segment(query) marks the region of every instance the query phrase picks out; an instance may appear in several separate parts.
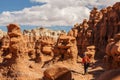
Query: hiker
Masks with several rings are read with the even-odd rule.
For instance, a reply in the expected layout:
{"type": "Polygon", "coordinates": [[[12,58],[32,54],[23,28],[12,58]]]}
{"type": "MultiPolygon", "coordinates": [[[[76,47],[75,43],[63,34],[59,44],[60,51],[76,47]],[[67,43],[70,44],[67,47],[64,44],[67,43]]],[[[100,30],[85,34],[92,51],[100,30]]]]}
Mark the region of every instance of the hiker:
{"type": "Polygon", "coordinates": [[[90,60],[87,54],[85,52],[84,55],[82,59],[82,62],[84,66],[84,74],[88,73],[88,68],[90,64],[90,60]]]}

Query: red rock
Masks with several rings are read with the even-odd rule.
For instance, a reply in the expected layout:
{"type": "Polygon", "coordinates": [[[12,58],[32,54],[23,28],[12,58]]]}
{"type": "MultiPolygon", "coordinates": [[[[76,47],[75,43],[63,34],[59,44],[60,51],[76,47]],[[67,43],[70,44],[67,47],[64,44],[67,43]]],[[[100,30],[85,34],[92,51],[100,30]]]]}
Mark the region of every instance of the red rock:
{"type": "MultiPolygon", "coordinates": [[[[57,52],[59,52],[59,56],[60,54],[62,56],[62,60],[72,60],[70,61],[76,63],[77,59],[77,54],[78,52],[76,44],[76,41],[75,37],[72,36],[62,35],[58,38],[58,41],[56,45],[57,49],[58,47],[57,52]]],[[[55,49],[56,49],[56,48],[55,47],[55,49]]]]}
{"type": "Polygon", "coordinates": [[[46,54],[50,54],[52,51],[52,50],[50,46],[45,46],[42,48],[42,52],[46,54]]]}
{"type": "Polygon", "coordinates": [[[109,79],[114,80],[119,80],[120,78],[120,69],[116,69],[118,70],[110,70],[106,72],[105,72],[102,74],[100,76],[97,80],[111,80],[109,79]],[[107,77],[106,78],[106,76],[107,76],[107,77]]]}
{"type": "Polygon", "coordinates": [[[72,80],[72,75],[70,70],[65,67],[59,66],[53,66],[49,68],[47,68],[44,72],[44,80],[72,80]]]}
{"type": "MultiPolygon", "coordinates": [[[[96,9],[98,8],[92,8],[94,9],[90,12],[90,16],[88,21],[85,19],[82,24],[78,24],[77,27],[74,28],[77,29],[78,33],[77,31],[77,36],[74,36],[76,38],[78,47],[79,54],[81,54],[85,52],[86,51],[86,47],[91,45],[95,45],[97,50],[96,55],[96,57],[103,58],[103,57],[105,54],[105,49],[107,44],[107,40],[114,37],[114,35],[120,32],[119,23],[120,19],[119,18],[119,9],[120,9],[119,7],[120,3],[118,2],[119,3],[114,4],[116,5],[110,6],[99,11],[99,10],[96,9]]],[[[70,30],[69,34],[69,36],[71,32],[71,36],[73,36],[73,32],[74,31],[70,30]]]]}

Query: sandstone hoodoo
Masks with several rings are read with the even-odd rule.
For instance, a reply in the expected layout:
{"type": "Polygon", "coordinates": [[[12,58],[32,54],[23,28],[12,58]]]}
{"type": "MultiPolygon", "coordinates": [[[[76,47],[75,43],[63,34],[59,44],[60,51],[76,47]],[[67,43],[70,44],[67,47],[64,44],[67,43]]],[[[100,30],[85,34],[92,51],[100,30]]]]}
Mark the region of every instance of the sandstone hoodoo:
{"type": "Polygon", "coordinates": [[[3,31],[0,29],[0,39],[7,34],[7,33],[3,31]]]}
{"type": "Polygon", "coordinates": [[[72,31],[71,29],[69,33],[68,31],[68,35],[71,36],[75,37],[77,42],[78,51],[80,52],[77,52],[81,55],[82,54],[86,51],[86,47],[89,46],[94,45],[94,41],[93,43],[94,37],[94,31],[88,24],[88,22],[85,18],[83,22],[84,23],[77,25],[79,24],[75,24],[73,28],[72,27],[72,31]],[[74,34],[76,35],[71,35],[74,34]]]}
{"type": "Polygon", "coordinates": [[[52,55],[53,53],[52,49],[53,49],[54,44],[55,46],[55,40],[53,38],[47,37],[45,39],[44,37],[41,41],[41,51],[45,54],[52,55]]]}
{"type": "MultiPolygon", "coordinates": [[[[38,73],[36,72],[31,71],[29,66],[30,66],[28,54],[27,43],[25,41],[19,26],[16,24],[10,24],[6,27],[8,28],[9,44],[9,51],[7,53],[8,55],[11,54],[11,57],[5,61],[4,59],[0,66],[1,75],[1,79],[8,79],[6,78],[15,79],[32,79],[39,78],[39,77],[40,76],[34,75],[38,73]],[[31,75],[33,74],[34,76],[31,75]]],[[[4,52],[3,55],[5,54],[4,52]]]]}
{"type": "MultiPolygon", "coordinates": [[[[6,64],[11,64],[8,66],[15,67],[11,65],[16,64],[20,64],[16,66],[23,68],[25,67],[19,65],[24,65],[22,64],[26,62],[25,61],[29,60],[28,59],[28,55],[27,52],[28,54],[27,44],[24,39],[24,38],[20,29],[20,26],[16,24],[10,24],[7,26],[8,30],[8,35],[10,38],[9,48],[9,52],[11,55],[11,59],[9,60],[8,61],[6,64]]],[[[25,65],[27,64],[24,64],[25,65]]]]}
{"type": "Polygon", "coordinates": [[[26,58],[25,56],[27,56],[26,52],[27,54],[27,47],[25,42],[21,31],[19,26],[15,24],[10,24],[7,26],[8,30],[8,35],[10,38],[10,44],[9,45],[10,53],[12,53],[12,57],[10,58],[14,61],[11,62],[16,61],[17,61],[17,59],[21,58],[21,56],[24,60],[24,56],[26,58]],[[24,44],[24,45],[23,46],[23,44],[24,44]],[[21,46],[22,46],[22,47],[21,48],[21,46]],[[19,57],[20,58],[18,58],[18,57],[19,57]]]}
{"type": "Polygon", "coordinates": [[[78,52],[76,44],[76,39],[74,37],[65,35],[61,35],[58,39],[56,46],[55,50],[56,48],[57,51],[53,54],[59,56],[60,56],[61,60],[70,60],[74,62],[72,63],[76,63],[77,59],[77,54],[78,52]]]}
{"type": "Polygon", "coordinates": [[[114,38],[115,39],[110,39],[108,45],[107,43],[106,51],[107,55],[105,56],[106,64],[107,64],[106,67],[108,69],[115,69],[120,68],[119,66],[120,66],[119,62],[120,64],[120,33],[119,33],[115,35],[114,38]]]}
{"type": "MultiPolygon", "coordinates": [[[[22,33],[19,25],[15,24],[10,24],[7,26],[8,30],[7,35],[3,36],[0,40],[1,45],[0,46],[0,51],[1,55],[0,59],[1,63],[0,68],[1,74],[0,78],[3,79],[8,79],[6,78],[13,79],[32,79],[38,79],[42,78],[41,72],[42,72],[41,66],[43,65],[40,63],[44,63],[44,61],[50,60],[48,59],[46,60],[44,59],[45,55],[48,55],[52,57],[49,59],[53,58],[54,54],[53,53],[53,49],[57,41],[57,37],[62,34],[65,34],[65,32],[54,32],[54,35],[51,31],[47,33],[51,35],[47,36],[49,35],[36,36],[37,32],[35,30],[31,32],[30,31],[26,31],[23,33],[22,33]],[[28,32],[29,34],[29,35],[27,34],[28,32]],[[56,36],[54,36],[55,33],[56,36]],[[31,34],[33,35],[30,35],[31,34]],[[36,66],[38,67],[35,67],[36,66]]],[[[45,30],[44,33],[46,30],[47,29],[42,29],[42,31],[45,30]]]]}
{"type": "Polygon", "coordinates": [[[110,6],[106,8],[99,10],[95,7],[93,9],[90,13],[90,15],[89,20],[84,19],[83,23],[79,24],[78,23],[74,25],[74,26],[68,33],[68,35],[76,37],[77,43],[79,54],[81,54],[85,52],[87,47],[87,46],[91,46],[92,45],[96,46],[96,57],[101,58],[105,55],[105,49],[107,44],[107,40],[113,38],[115,34],[119,33],[120,31],[120,20],[119,16],[120,16],[119,14],[120,2],[117,3],[112,6],[110,6]]]}
{"type": "Polygon", "coordinates": [[[3,62],[10,58],[12,56],[9,55],[10,56],[5,56],[8,55],[9,52],[9,47],[10,39],[8,35],[5,36],[3,36],[0,40],[0,45],[1,43],[0,48],[0,56],[1,54],[0,58],[1,56],[0,61],[2,62],[3,60],[3,62]]]}
{"type": "MultiPolygon", "coordinates": [[[[93,9],[90,13],[89,19],[84,19],[82,23],[76,23],[72,29],[67,33],[62,30],[63,31],[55,31],[44,28],[40,28],[29,30],[25,30],[22,32],[19,25],[15,24],[9,24],[7,27],[8,31],[6,35],[4,32],[0,30],[0,79],[5,80],[9,79],[12,80],[72,80],[74,77],[74,80],[85,80],[83,79],[90,80],[96,80],[101,73],[103,73],[103,72],[106,67],[106,70],[113,69],[119,69],[120,67],[120,1],[112,6],[99,10],[95,7],[93,9]],[[82,62],[82,58],[84,53],[85,53],[89,56],[90,60],[90,62],[94,64],[92,65],[94,66],[90,65],[90,69],[88,71],[89,75],[81,75],[83,71],[83,67],[81,63],[82,62]],[[104,64],[103,62],[104,59],[104,64]],[[89,77],[88,79],[86,78],[89,77]]],[[[105,75],[107,74],[103,74],[103,76],[105,75]]],[[[99,79],[101,80],[103,77],[99,79]]]]}

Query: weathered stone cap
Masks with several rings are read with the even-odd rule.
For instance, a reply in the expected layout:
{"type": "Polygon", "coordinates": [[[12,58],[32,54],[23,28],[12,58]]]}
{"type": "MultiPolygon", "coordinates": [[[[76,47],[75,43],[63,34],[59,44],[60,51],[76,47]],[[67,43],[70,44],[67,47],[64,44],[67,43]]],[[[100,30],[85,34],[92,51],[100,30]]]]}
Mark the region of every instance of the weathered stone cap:
{"type": "Polygon", "coordinates": [[[17,24],[12,23],[12,24],[7,25],[8,33],[9,36],[20,36],[22,34],[21,31],[20,26],[17,24]]]}
{"type": "Polygon", "coordinates": [[[71,71],[65,67],[61,65],[56,65],[52,66],[48,68],[44,71],[44,78],[48,78],[44,80],[70,80],[71,80],[72,76],[71,78],[72,74],[71,76],[71,71]],[[58,79],[58,78],[59,78],[60,79],[58,79]]]}
{"type": "Polygon", "coordinates": [[[20,26],[19,25],[15,23],[10,23],[12,24],[7,25],[8,32],[12,32],[18,30],[16,31],[20,31],[20,26]]]}

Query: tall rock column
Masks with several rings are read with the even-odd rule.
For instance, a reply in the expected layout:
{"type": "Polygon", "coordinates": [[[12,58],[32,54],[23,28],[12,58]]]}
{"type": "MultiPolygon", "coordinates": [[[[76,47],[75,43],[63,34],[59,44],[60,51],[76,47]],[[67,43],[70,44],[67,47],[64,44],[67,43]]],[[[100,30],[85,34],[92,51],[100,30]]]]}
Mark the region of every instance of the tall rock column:
{"type": "Polygon", "coordinates": [[[21,31],[20,28],[17,24],[10,24],[7,26],[8,30],[8,34],[10,38],[10,44],[9,45],[10,53],[12,53],[11,61],[12,63],[16,63],[20,61],[21,63],[21,59],[23,62],[25,60],[27,55],[26,50],[27,52],[27,47],[25,42],[21,31]]]}
{"type": "Polygon", "coordinates": [[[31,69],[30,66],[31,65],[29,60],[27,47],[26,40],[24,40],[24,39],[19,26],[16,24],[10,24],[7,26],[8,30],[8,34],[10,38],[9,49],[10,51],[8,52],[12,54],[11,59],[10,59],[6,62],[5,62],[0,65],[0,69],[1,75],[5,77],[5,79],[10,78],[8,79],[13,79],[24,80],[35,79],[39,77],[38,75],[34,75],[38,72],[33,72],[35,71],[31,69]]]}

